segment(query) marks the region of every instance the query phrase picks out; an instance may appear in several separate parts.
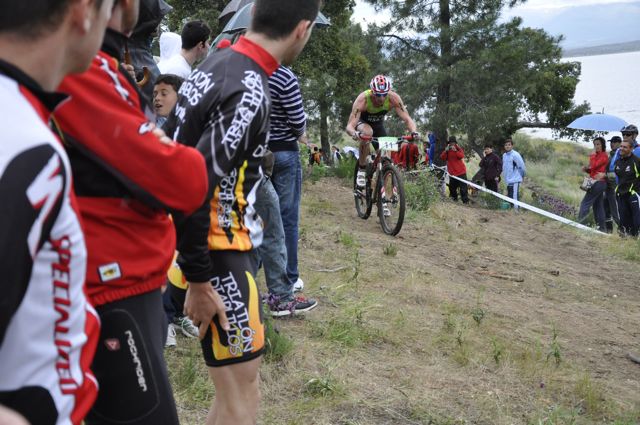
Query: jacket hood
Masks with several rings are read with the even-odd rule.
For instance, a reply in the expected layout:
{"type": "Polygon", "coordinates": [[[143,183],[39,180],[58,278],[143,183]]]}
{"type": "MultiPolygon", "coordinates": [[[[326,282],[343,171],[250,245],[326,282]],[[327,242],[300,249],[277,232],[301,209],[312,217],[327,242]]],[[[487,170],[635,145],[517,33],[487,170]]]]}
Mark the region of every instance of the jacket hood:
{"type": "Polygon", "coordinates": [[[168,59],[180,53],[181,52],[182,40],[180,35],[176,33],[170,32],[163,32],[160,36],[159,40],[160,54],[160,60],[163,61],[168,59]]]}

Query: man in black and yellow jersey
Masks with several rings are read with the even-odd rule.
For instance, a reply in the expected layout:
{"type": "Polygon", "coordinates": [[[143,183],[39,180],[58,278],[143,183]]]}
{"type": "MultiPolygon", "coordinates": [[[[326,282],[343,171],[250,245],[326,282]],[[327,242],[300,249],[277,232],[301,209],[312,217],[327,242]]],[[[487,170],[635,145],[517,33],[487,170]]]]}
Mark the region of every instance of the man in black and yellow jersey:
{"type": "MultiPolygon", "coordinates": [[[[383,137],[387,135],[384,125],[384,118],[392,108],[404,122],[408,130],[412,133],[414,142],[419,139],[416,125],[408,113],[407,109],[399,95],[391,89],[391,81],[385,75],[377,75],[371,80],[369,89],[361,93],[354,102],[346,131],[353,139],[359,142],[359,170],[356,177],[356,183],[358,187],[365,187],[365,172],[369,150],[368,144],[362,141],[361,136],[383,137]]],[[[373,141],[374,148],[378,151],[378,144],[373,141]]]]}
{"type": "Polygon", "coordinates": [[[257,266],[250,252],[262,243],[262,221],[253,207],[262,177],[261,159],[267,150],[271,101],[267,78],[282,64],[290,64],[304,48],[319,10],[320,0],[256,0],[253,7],[253,16],[249,31],[231,47],[212,53],[184,82],[179,91],[179,101],[164,128],[175,140],[198,148],[205,158],[209,174],[209,198],[198,211],[186,219],[176,218],[178,237],[179,265],[189,285],[185,303],[185,312],[200,330],[201,345],[210,376],[216,388],[215,399],[207,418],[207,424],[255,424],[260,396],[258,381],[258,371],[265,343],[260,296],[254,278],[257,266]]]}

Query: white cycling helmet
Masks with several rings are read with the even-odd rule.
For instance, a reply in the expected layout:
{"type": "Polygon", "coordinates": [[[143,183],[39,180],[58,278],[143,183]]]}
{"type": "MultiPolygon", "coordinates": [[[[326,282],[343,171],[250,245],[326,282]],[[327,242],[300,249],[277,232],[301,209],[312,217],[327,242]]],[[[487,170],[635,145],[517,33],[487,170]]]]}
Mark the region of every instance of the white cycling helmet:
{"type": "Polygon", "coordinates": [[[373,77],[370,83],[370,87],[372,91],[375,95],[387,95],[391,89],[391,81],[385,76],[380,74],[373,77]]]}

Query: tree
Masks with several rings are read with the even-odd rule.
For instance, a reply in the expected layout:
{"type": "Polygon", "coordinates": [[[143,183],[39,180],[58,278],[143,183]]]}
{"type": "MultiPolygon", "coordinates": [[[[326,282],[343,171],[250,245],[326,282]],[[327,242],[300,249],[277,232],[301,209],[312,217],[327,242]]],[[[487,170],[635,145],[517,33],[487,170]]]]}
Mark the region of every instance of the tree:
{"type": "MultiPolygon", "coordinates": [[[[580,63],[561,62],[560,37],[553,37],[538,29],[523,28],[520,17],[501,23],[498,19],[503,8],[514,6],[524,0],[366,0],[379,8],[390,8],[393,22],[378,29],[378,36],[385,40],[395,67],[396,83],[409,107],[429,115],[428,124],[440,137],[440,143],[436,148],[438,152],[443,149],[449,131],[466,134],[471,148],[480,153],[484,142],[504,138],[521,128],[530,127],[562,128],[573,119],[589,110],[589,104],[575,105],[572,101],[580,73],[580,63]]],[[[576,138],[582,133],[563,129],[561,134],[576,138]]]]}
{"type": "Polygon", "coordinates": [[[198,19],[205,21],[211,28],[214,35],[219,33],[223,29],[218,26],[218,16],[230,0],[164,0],[174,8],[165,18],[166,23],[170,31],[180,33],[184,24],[189,21],[198,19]]]}
{"type": "Polygon", "coordinates": [[[349,21],[354,4],[354,0],[334,0],[325,3],[325,7],[322,12],[331,20],[331,26],[323,29],[315,29],[308,44],[300,57],[294,65],[294,70],[299,78],[305,102],[305,108],[310,118],[309,123],[313,126],[318,125],[322,149],[327,162],[331,161],[330,140],[341,136],[342,130],[346,124],[353,100],[366,84],[371,60],[377,60],[378,53],[367,58],[364,53],[368,42],[377,45],[378,41],[374,38],[367,36],[358,25],[354,25],[349,21]]]}

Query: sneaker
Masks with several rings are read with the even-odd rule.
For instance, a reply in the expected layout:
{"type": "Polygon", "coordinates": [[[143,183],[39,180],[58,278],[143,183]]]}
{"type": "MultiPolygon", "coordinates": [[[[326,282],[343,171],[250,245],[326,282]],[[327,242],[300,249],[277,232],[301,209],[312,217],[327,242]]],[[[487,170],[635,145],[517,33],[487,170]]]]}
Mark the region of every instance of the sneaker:
{"type": "Polygon", "coordinates": [[[273,317],[286,317],[294,314],[296,315],[305,313],[317,307],[318,301],[300,296],[291,301],[284,301],[280,302],[274,297],[270,297],[267,303],[269,307],[270,313],[273,317]]]}
{"type": "Polygon", "coordinates": [[[199,337],[199,330],[187,316],[180,317],[176,316],[174,319],[174,326],[178,327],[184,336],[190,338],[195,338],[199,337]]]}
{"type": "Polygon", "coordinates": [[[168,327],[167,337],[165,343],[165,348],[168,347],[174,347],[177,345],[176,336],[176,332],[173,324],[169,324],[168,327]]]}
{"type": "Polygon", "coordinates": [[[301,292],[304,288],[304,283],[299,277],[295,283],[294,283],[293,287],[293,291],[296,292],[301,292]]]}
{"type": "Polygon", "coordinates": [[[292,315],[293,310],[295,305],[295,301],[279,301],[277,297],[269,295],[267,302],[271,316],[274,317],[284,317],[292,315]]]}
{"type": "Polygon", "coordinates": [[[356,186],[361,189],[365,187],[366,179],[366,174],[365,170],[358,170],[356,177],[356,186]]]}
{"type": "Polygon", "coordinates": [[[293,314],[302,314],[312,310],[317,307],[318,303],[315,299],[307,298],[300,296],[296,297],[294,302],[295,304],[293,310],[293,314]]]}

